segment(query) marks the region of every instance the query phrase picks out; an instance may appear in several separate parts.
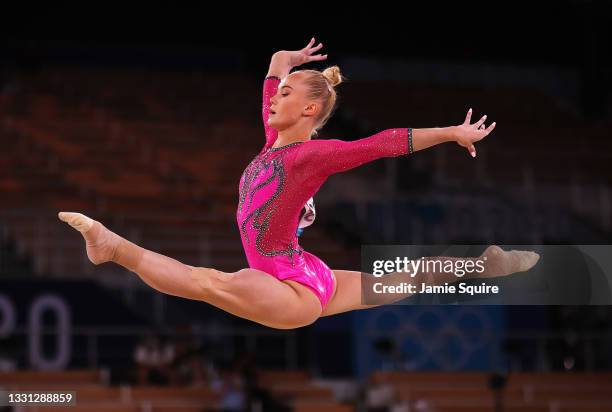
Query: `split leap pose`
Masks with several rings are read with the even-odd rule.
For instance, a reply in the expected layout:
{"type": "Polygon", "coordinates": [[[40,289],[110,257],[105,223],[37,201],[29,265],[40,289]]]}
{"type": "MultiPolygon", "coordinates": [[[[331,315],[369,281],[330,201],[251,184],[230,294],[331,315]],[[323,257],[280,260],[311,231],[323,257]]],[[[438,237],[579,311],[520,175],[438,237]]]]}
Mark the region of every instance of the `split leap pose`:
{"type": "MultiPolygon", "coordinates": [[[[328,67],[322,72],[314,70],[301,70],[290,73],[293,68],[309,62],[325,60],[327,55],[314,54],[323,44],[314,47],[314,37],[305,48],[295,51],[279,51],[274,54],[264,81],[262,114],[265,133],[265,145],[246,168],[240,179],[236,217],[249,267],[230,273],[206,267],[194,267],[141,247],[107,229],[103,224],[79,213],[59,212],[59,218],[79,231],[85,239],[87,256],[95,264],[114,262],[139,275],[144,282],[163,293],[206,302],[235,315],[273,328],[290,329],[312,324],[318,317],[377,306],[407,297],[399,295],[377,304],[363,305],[361,295],[361,271],[332,270],[316,256],[304,250],[297,241],[302,229],[312,223],[315,215],[313,197],[329,176],[381,158],[403,156],[446,142],[456,142],[476,157],[474,143],[484,138],[495,128],[495,122],[485,128],[486,115],[472,125],[470,108],[462,124],[444,128],[390,128],[359,140],[311,139],[330,117],[336,102],[336,87],[343,79],[337,66],[328,67]]],[[[501,276],[530,269],[540,257],[536,253],[525,251],[505,251],[497,246],[489,246],[479,258],[461,258],[469,261],[487,256],[486,270],[479,277],[501,276]]],[[[458,280],[453,274],[422,272],[415,279],[434,285],[458,280]]],[[[404,273],[397,272],[387,278],[390,283],[398,282],[404,273]]],[[[438,257],[445,260],[458,258],[438,257]]]]}

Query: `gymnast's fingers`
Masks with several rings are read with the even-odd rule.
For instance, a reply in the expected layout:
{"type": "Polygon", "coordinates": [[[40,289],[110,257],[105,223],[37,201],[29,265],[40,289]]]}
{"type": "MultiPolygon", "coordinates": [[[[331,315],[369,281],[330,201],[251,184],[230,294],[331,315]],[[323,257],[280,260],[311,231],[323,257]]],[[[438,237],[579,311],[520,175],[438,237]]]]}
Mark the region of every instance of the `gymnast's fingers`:
{"type": "Polygon", "coordinates": [[[476,129],[480,128],[480,127],[484,122],[486,119],[487,115],[485,114],[479,121],[474,124],[474,125],[476,128],[476,129]]]}
{"type": "Polygon", "coordinates": [[[314,43],[315,42],[315,38],[313,36],[310,41],[305,48],[305,49],[309,49],[314,43]]]}
{"type": "Polygon", "coordinates": [[[464,123],[464,124],[469,125],[470,121],[471,121],[472,109],[473,108],[470,108],[467,113],[464,123]]]}
{"type": "Polygon", "coordinates": [[[312,53],[318,51],[322,46],[323,48],[323,44],[321,43],[319,43],[319,45],[313,48],[309,49],[309,52],[312,53]]]}
{"type": "Polygon", "coordinates": [[[468,148],[469,151],[472,157],[476,157],[476,150],[474,145],[472,144],[470,144],[468,148]]]}
{"type": "Polygon", "coordinates": [[[311,56],[309,57],[309,61],[319,61],[327,59],[327,54],[323,55],[319,55],[311,56]]]}

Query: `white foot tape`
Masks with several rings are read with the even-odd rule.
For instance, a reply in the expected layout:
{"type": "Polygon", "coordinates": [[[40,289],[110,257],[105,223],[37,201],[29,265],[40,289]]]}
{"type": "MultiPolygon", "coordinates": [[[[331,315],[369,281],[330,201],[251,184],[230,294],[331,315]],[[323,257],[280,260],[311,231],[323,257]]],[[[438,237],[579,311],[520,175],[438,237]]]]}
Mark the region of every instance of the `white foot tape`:
{"type": "Polygon", "coordinates": [[[58,215],[59,219],[67,223],[73,227],[77,230],[82,233],[86,232],[93,226],[94,220],[80,213],[68,212],[59,212],[58,215]]]}

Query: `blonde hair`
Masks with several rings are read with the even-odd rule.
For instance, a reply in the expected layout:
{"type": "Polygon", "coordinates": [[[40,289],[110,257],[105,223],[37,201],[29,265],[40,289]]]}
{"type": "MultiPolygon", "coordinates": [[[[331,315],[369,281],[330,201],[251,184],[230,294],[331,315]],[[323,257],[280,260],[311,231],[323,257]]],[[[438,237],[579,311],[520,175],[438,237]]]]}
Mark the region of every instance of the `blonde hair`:
{"type": "Polygon", "coordinates": [[[320,101],[322,102],[322,110],[317,116],[313,134],[317,136],[318,130],[325,125],[333,113],[337,99],[337,94],[335,90],[336,86],[343,82],[346,78],[340,74],[340,70],[338,66],[331,66],[321,72],[316,70],[302,70],[298,71],[305,75],[303,81],[307,89],[307,98],[320,101]]]}

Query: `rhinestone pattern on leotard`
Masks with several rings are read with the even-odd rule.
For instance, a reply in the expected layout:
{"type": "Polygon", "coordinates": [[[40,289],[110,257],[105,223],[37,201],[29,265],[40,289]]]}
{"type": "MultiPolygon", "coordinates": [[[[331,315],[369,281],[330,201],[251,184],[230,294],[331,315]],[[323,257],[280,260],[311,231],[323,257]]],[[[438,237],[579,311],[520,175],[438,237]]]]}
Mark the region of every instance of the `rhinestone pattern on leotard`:
{"type": "Polygon", "coordinates": [[[408,142],[409,150],[408,154],[412,154],[414,153],[413,144],[412,132],[412,128],[408,128],[408,142]]]}
{"type": "Polygon", "coordinates": [[[251,241],[248,234],[247,225],[252,221],[252,228],[258,231],[255,241],[256,250],[262,255],[267,256],[287,255],[293,260],[293,254],[301,254],[303,249],[293,247],[290,243],[286,249],[281,249],[269,251],[265,250],[262,243],[264,235],[279,205],[275,201],[282,192],[286,182],[286,175],[283,162],[284,152],[272,158],[269,154],[273,152],[295,146],[304,142],[295,142],[287,145],[275,148],[270,148],[256,157],[247,168],[243,174],[244,181],[239,190],[239,199],[238,210],[240,214],[248,199],[248,204],[245,209],[249,211],[256,192],[277,181],[278,185],[272,196],[248,214],[243,220],[240,225],[240,229],[244,238],[249,245],[251,241]],[[262,172],[269,169],[272,166],[272,174],[264,181],[252,187],[253,183],[262,172]],[[271,204],[271,209],[267,210],[271,204]]]}
{"type": "Polygon", "coordinates": [[[398,156],[412,153],[412,128],[387,129],[359,140],[347,141],[335,139],[320,139],[294,142],[284,146],[272,147],[278,140],[278,132],[268,124],[270,101],[277,91],[281,79],[271,76],[265,80],[263,90],[262,112],[266,141],[264,147],[245,169],[240,180],[238,206],[236,215],[239,230],[250,266],[277,275],[285,263],[296,266],[304,262],[296,256],[304,256],[305,252],[299,245],[298,238],[300,234],[300,212],[330,175],[346,171],[365,163],[386,157],[398,156]]]}

